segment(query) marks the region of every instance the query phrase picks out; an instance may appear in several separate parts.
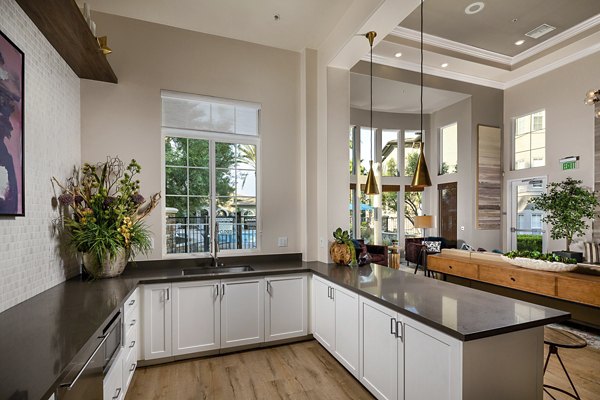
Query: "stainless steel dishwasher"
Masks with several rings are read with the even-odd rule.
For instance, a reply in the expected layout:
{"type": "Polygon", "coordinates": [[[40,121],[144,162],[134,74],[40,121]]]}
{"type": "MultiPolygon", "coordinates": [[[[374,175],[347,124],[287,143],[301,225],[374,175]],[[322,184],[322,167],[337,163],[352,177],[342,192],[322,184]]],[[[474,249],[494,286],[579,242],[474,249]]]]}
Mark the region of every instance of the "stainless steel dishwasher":
{"type": "Polygon", "coordinates": [[[84,354],[79,357],[81,360],[77,361],[65,378],[65,382],[60,385],[57,391],[57,399],[62,400],[103,400],[103,382],[104,376],[110,368],[121,346],[122,340],[122,319],[121,312],[118,312],[102,331],[102,335],[97,338],[84,354]]]}

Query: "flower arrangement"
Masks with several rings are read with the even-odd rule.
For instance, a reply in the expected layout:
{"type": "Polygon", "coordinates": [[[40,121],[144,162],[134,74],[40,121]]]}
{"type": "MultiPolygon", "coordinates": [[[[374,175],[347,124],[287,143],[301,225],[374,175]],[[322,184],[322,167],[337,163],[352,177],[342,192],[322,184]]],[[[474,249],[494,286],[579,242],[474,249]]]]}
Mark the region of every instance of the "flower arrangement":
{"type": "Polygon", "coordinates": [[[117,157],[108,157],[107,161],[93,165],[86,162],[80,169],[75,167],[71,177],[62,185],[55,177],[53,180],[63,192],[58,196],[59,203],[66,208],[66,212],[59,218],[60,225],[68,236],[70,244],[79,252],[84,253],[84,266],[89,273],[96,278],[101,277],[115,276],[121,273],[129,259],[133,259],[139,253],[147,253],[151,247],[150,233],[143,221],[157,205],[160,198],[160,193],[153,194],[148,201],[140,194],[140,182],[137,176],[142,168],[133,158],[127,166],[117,157]],[[115,260],[119,264],[115,268],[115,260]]]}

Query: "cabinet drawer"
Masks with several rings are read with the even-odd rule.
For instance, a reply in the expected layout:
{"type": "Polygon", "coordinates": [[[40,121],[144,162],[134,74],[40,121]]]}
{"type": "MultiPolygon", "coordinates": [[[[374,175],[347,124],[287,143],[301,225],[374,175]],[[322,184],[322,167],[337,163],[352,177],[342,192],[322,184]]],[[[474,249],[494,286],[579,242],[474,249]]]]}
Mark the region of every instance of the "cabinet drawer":
{"type": "Polygon", "coordinates": [[[552,296],[556,296],[556,276],[515,268],[501,268],[485,265],[479,265],[479,280],[490,283],[536,293],[552,296]]]}
{"type": "Polygon", "coordinates": [[[130,331],[138,327],[141,321],[140,320],[140,316],[139,307],[135,307],[137,308],[128,313],[130,314],[126,314],[124,321],[124,327],[125,335],[128,336],[130,331]]]}
{"type": "Polygon", "coordinates": [[[122,360],[124,359],[123,354],[125,350],[121,349],[115,361],[112,365],[108,372],[104,377],[103,386],[103,400],[121,400],[124,398],[124,394],[122,376],[122,360]]]}
{"type": "Polygon", "coordinates": [[[126,347],[126,352],[128,352],[128,356],[123,359],[122,372],[122,380],[125,394],[131,382],[134,373],[137,366],[137,359],[138,347],[137,342],[133,348],[126,347]]]}
{"type": "Polygon", "coordinates": [[[478,265],[473,263],[468,263],[455,260],[429,258],[427,261],[429,269],[435,271],[457,276],[473,279],[478,279],[478,265]]]}
{"type": "Polygon", "coordinates": [[[569,300],[581,303],[600,307],[600,282],[588,281],[581,279],[571,279],[559,276],[557,279],[557,293],[558,297],[569,300]]]}
{"type": "Polygon", "coordinates": [[[128,332],[125,337],[125,340],[123,344],[126,353],[127,353],[136,346],[137,346],[139,341],[138,338],[138,330],[137,326],[133,326],[128,332]]]}
{"type": "Polygon", "coordinates": [[[139,300],[139,288],[136,288],[132,294],[125,300],[124,305],[124,312],[125,316],[126,316],[132,312],[133,310],[138,308],[139,300]]]}

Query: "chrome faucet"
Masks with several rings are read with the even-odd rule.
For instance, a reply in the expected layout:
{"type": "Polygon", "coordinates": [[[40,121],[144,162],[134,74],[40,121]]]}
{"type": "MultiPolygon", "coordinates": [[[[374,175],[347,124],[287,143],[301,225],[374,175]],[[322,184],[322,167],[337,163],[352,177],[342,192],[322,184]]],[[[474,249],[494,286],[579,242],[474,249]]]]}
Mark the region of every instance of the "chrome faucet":
{"type": "Polygon", "coordinates": [[[219,249],[218,236],[218,222],[215,222],[214,229],[213,253],[212,255],[211,253],[212,261],[211,266],[215,267],[219,267],[220,266],[218,256],[219,249]]]}

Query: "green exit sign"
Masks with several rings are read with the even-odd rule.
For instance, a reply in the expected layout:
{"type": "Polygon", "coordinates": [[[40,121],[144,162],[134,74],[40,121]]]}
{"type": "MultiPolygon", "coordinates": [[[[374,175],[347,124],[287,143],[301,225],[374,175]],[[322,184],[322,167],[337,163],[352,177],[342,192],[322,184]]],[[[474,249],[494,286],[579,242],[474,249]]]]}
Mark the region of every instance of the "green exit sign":
{"type": "Polygon", "coordinates": [[[569,161],[567,162],[563,162],[562,165],[562,170],[572,170],[577,168],[577,161],[569,161]]]}

